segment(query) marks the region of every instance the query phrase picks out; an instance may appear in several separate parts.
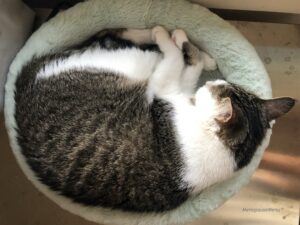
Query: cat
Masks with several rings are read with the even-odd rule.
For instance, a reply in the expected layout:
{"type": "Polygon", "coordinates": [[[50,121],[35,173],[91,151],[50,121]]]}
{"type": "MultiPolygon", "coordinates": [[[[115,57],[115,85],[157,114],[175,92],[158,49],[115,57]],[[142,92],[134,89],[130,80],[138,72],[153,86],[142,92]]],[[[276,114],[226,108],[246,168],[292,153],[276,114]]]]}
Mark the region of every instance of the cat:
{"type": "Polygon", "coordinates": [[[161,25],[150,29],[141,30],[125,29],[100,35],[80,45],[59,53],[33,58],[22,70],[16,82],[15,98],[16,104],[15,118],[17,123],[18,143],[27,162],[38,180],[60,195],[67,197],[80,204],[96,207],[104,207],[136,212],[160,212],[176,208],[190,197],[199,193],[205,188],[229,178],[237,171],[248,165],[270,126],[270,122],[286,113],[293,107],[295,100],[287,97],[264,100],[244,90],[236,85],[223,80],[210,81],[200,88],[196,87],[201,71],[217,69],[215,60],[192,44],[183,30],[177,29],[170,35],[161,25]]]}

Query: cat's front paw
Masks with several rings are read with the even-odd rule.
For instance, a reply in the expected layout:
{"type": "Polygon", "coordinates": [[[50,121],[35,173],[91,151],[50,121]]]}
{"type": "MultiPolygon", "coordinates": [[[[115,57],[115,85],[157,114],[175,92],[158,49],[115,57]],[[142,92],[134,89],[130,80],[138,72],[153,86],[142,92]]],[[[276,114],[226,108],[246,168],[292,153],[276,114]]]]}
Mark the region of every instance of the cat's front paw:
{"type": "Polygon", "coordinates": [[[173,31],[171,37],[174,43],[175,43],[178,48],[182,50],[183,44],[184,42],[188,42],[188,39],[186,34],[184,30],[181,29],[177,29],[173,31]]]}
{"type": "Polygon", "coordinates": [[[169,39],[170,37],[170,36],[168,32],[164,27],[160,26],[156,26],[154,27],[153,27],[151,32],[152,40],[152,41],[156,43],[161,39],[169,39]]]}

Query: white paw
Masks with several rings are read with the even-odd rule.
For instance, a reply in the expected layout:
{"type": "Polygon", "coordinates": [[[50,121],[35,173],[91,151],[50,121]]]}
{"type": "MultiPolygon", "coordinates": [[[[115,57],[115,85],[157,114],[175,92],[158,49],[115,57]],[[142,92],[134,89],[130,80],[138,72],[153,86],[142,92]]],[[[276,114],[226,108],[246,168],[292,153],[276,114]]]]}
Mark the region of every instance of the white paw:
{"type": "Polygon", "coordinates": [[[182,49],[182,45],[184,42],[188,42],[188,39],[186,34],[184,30],[180,29],[177,29],[173,31],[171,37],[173,41],[179,49],[182,49]]]}
{"type": "Polygon", "coordinates": [[[217,64],[215,59],[214,59],[206,53],[203,53],[204,65],[204,70],[208,71],[212,71],[217,69],[217,64]]]}
{"type": "Polygon", "coordinates": [[[168,38],[170,37],[168,32],[164,27],[160,26],[157,26],[153,27],[151,32],[152,40],[152,41],[157,43],[158,41],[158,39],[163,39],[168,38]]]}

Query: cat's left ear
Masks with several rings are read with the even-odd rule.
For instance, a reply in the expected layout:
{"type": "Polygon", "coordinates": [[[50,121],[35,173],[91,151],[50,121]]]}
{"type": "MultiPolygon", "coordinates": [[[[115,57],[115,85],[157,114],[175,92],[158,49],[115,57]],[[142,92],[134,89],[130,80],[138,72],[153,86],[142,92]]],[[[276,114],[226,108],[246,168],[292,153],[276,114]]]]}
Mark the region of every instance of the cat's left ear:
{"type": "Polygon", "coordinates": [[[262,102],[268,121],[270,121],[276,119],[281,116],[285,114],[291,110],[295,104],[296,100],[292,98],[288,97],[282,97],[280,98],[276,98],[268,100],[262,100],[262,102]]]}
{"type": "Polygon", "coordinates": [[[218,123],[223,125],[228,124],[232,122],[234,117],[234,113],[232,105],[231,100],[229,97],[225,97],[220,103],[217,114],[215,118],[215,119],[218,123]]]}

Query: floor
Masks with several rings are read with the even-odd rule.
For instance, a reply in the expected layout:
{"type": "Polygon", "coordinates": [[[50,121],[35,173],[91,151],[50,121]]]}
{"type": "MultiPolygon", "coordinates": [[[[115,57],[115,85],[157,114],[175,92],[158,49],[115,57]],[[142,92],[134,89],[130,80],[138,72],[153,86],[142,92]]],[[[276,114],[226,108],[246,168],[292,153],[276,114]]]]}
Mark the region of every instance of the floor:
{"type": "MultiPolygon", "coordinates": [[[[219,225],[243,225],[258,224],[289,225],[298,225],[299,221],[300,177],[300,103],[291,112],[279,120],[274,127],[271,143],[264,155],[262,162],[249,183],[240,192],[218,209],[197,221],[189,225],[202,225],[206,224],[219,225]]],[[[3,122],[3,116],[1,113],[0,122],[0,178],[1,182],[0,189],[0,225],[62,225],[90,225],[95,224],[86,221],[65,211],[42,195],[25,177],[19,168],[10,150],[3,122]]],[[[300,26],[242,22],[230,22],[242,32],[255,47],[261,58],[264,62],[271,77],[274,92],[274,96],[292,96],[300,100],[300,26]]]]}

